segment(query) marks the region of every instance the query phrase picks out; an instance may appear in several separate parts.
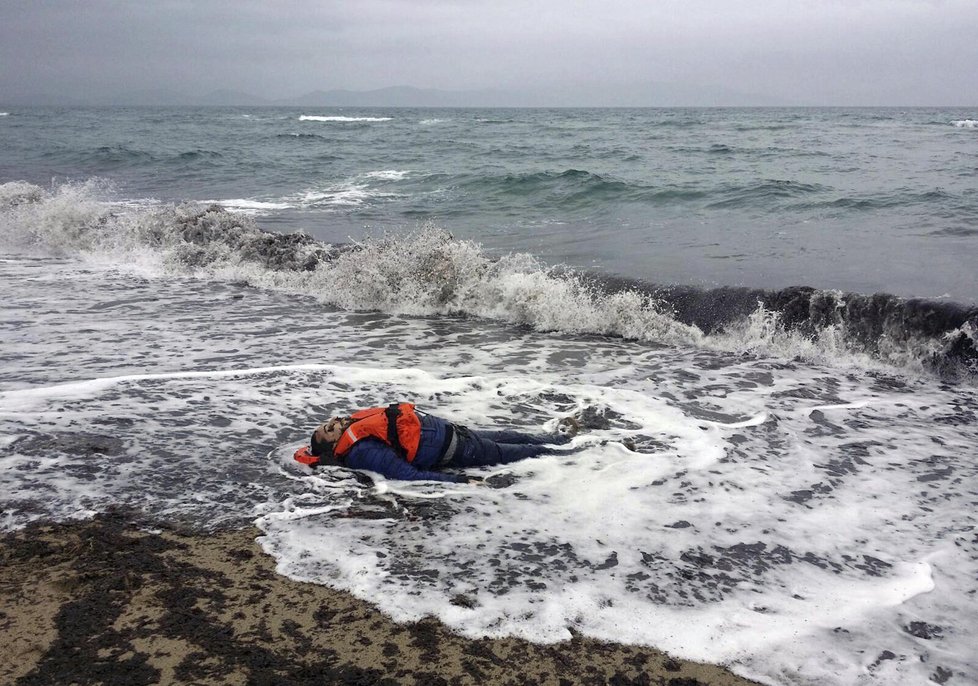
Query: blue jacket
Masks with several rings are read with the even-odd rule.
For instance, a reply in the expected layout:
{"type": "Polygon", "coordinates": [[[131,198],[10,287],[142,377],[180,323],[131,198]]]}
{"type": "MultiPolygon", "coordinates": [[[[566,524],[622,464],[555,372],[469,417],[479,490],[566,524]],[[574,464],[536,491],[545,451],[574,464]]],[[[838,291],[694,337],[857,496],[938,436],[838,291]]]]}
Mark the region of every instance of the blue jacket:
{"type": "Polygon", "coordinates": [[[463,475],[453,474],[432,470],[440,459],[449,423],[441,418],[418,412],[421,422],[421,436],[417,453],[413,462],[409,463],[398,455],[392,448],[382,441],[368,438],[356,442],[343,457],[343,464],[350,468],[375,472],[389,479],[404,480],[426,480],[447,482],[464,483],[468,479],[463,475]]]}

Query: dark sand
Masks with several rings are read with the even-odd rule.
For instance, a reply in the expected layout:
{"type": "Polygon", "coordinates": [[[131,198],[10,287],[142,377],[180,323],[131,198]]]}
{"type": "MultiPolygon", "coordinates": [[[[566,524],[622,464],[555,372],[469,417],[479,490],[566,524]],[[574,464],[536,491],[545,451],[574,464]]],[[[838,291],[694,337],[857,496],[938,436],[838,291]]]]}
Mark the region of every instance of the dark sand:
{"type": "Polygon", "coordinates": [[[742,685],[751,684],[719,667],[676,660],[655,650],[578,638],[556,645],[539,645],[512,638],[471,640],[458,636],[433,619],[397,625],[371,605],[328,587],[296,582],[274,573],[274,561],[254,543],[259,532],[253,528],[202,535],[169,530],[152,534],[126,514],[111,513],[83,523],[33,526],[0,538],[0,684],[109,684],[113,685],[168,684],[581,684],[742,685]]]}

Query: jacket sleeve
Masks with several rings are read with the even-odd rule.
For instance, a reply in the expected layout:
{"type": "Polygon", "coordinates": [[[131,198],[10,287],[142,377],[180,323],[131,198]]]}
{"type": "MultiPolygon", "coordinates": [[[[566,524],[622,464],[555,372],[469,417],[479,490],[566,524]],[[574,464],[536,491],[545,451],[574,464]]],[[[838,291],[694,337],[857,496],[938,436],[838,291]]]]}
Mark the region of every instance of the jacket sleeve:
{"type": "Polygon", "coordinates": [[[344,457],[344,465],[353,469],[372,471],[382,475],[389,479],[402,480],[425,480],[445,482],[464,483],[468,479],[463,475],[418,469],[398,456],[391,447],[380,441],[366,439],[356,443],[344,457]]]}

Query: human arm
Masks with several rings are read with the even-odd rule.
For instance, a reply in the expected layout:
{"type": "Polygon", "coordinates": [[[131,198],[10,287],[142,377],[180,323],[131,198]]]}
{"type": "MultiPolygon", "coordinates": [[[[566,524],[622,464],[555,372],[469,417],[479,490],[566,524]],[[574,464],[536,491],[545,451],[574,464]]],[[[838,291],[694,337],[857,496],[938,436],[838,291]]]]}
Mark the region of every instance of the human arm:
{"type": "Polygon", "coordinates": [[[389,479],[404,480],[424,480],[459,483],[465,483],[469,480],[464,475],[418,469],[397,455],[391,447],[380,441],[367,439],[358,442],[345,454],[343,462],[345,466],[354,469],[370,471],[378,473],[389,479]]]}

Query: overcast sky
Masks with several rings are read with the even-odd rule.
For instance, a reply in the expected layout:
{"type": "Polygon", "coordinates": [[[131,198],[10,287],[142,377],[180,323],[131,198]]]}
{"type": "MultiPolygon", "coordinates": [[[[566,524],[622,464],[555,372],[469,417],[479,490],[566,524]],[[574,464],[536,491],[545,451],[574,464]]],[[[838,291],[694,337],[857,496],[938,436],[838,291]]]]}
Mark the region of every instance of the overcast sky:
{"type": "Polygon", "coordinates": [[[86,96],[165,88],[200,95],[219,88],[241,90],[269,98],[286,97],[317,89],[369,89],[398,85],[443,89],[586,90],[597,85],[660,82],[723,87],[800,104],[970,105],[978,103],[978,0],[431,0],[283,0],[264,2],[253,0],[0,0],[0,99],[34,93],[86,96]]]}

